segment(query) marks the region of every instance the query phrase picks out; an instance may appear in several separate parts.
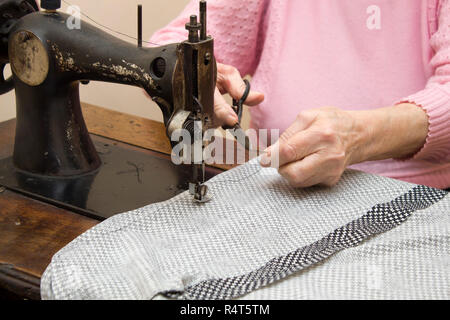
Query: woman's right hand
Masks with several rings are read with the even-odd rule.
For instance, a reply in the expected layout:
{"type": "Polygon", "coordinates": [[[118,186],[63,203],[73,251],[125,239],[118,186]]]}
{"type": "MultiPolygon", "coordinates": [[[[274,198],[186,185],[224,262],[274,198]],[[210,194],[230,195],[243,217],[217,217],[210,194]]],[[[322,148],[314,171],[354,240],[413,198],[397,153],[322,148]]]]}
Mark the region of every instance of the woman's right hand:
{"type": "MultiPolygon", "coordinates": [[[[215,93],[214,106],[214,110],[216,118],[215,125],[218,126],[234,126],[238,121],[238,117],[230,105],[226,101],[223,95],[228,93],[234,100],[240,100],[245,92],[246,86],[239,72],[235,67],[218,63],[217,68],[218,73],[217,78],[217,83],[215,93]]],[[[264,94],[251,90],[245,104],[249,106],[254,106],[258,105],[264,101],[264,94]]]]}

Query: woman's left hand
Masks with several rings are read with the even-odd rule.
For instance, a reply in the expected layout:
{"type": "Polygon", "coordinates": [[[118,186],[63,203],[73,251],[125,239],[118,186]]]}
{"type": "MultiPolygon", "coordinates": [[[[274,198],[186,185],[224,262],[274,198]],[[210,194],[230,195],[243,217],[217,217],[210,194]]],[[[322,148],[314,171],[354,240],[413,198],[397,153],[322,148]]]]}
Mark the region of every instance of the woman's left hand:
{"type": "Polygon", "coordinates": [[[295,187],[308,187],[316,185],[332,186],[337,184],[347,166],[365,161],[409,156],[417,152],[424,143],[428,132],[428,118],[423,109],[411,104],[403,104],[392,107],[366,111],[347,111],[332,107],[308,110],[300,113],[292,125],[283,133],[278,142],[267,150],[261,161],[261,165],[268,167],[275,164],[269,163],[273,152],[279,152],[278,165],[279,173],[295,187]]]}

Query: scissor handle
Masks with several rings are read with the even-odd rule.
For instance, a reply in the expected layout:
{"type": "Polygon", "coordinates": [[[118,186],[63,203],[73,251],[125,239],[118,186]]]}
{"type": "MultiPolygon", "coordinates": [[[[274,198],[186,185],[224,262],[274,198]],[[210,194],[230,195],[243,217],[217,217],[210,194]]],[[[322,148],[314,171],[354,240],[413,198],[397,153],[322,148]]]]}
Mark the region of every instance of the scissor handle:
{"type": "Polygon", "coordinates": [[[244,130],[241,128],[240,123],[242,119],[243,106],[249,95],[251,88],[250,82],[248,80],[244,80],[245,84],[246,84],[246,88],[243,95],[240,100],[233,100],[233,104],[232,108],[238,116],[239,122],[233,126],[223,126],[222,128],[229,131],[235,138],[239,142],[244,146],[246,150],[250,150],[251,147],[249,138],[245,134],[244,130]]]}
{"type": "Polygon", "coordinates": [[[241,122],[242,118],[243,106],[249,95],[251,88],[250,82],[249,81],[245,79],[244,82],[246,84],[246,88],[243,94],[243,95],[239,101],[233,99],[233,108],[236,113],[238,116],[239,122],[241,122]]]}
{"type": "MultiPolygon", "coordinates": [[[[249,95],[251,89],[251,85],[249,81],[245,79],[244,82],[246,86],[246,88],[240,100],[237,100],[233,99],[233,105],[232,107],[235,112],[238,116],[239,124],[242,120],[243,106],[249,95]]],[[[235,129],[235,126],[223,126],[223,130],[228,130],[235,129]]]]}

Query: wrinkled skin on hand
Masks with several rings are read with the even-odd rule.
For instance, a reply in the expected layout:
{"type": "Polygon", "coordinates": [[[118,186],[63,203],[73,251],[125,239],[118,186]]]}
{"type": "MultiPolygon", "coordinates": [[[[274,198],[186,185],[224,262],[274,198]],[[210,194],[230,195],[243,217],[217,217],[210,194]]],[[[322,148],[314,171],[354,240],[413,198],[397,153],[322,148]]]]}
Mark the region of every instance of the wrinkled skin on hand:
{"type": "MultiPolygon", "coordinates": [[[[279,150],[279,173],[295,187],[306,187],[317,185],[333,186],[338,182],[345,169],[351,162],[351,148],[354,138],[354,120],[347,112],[331,107],[305,111],[299,114],[293,124],[285,131],[276,144],[267,150],[269,157],[271,150],[279,150]]],[[[262,161],[262,165],[269,166],[271,165],[262,161]]]]}
{"type": "MultiPolygon", "coordinates": [[[[419,106],[408,103],[404,103],[394,106],[372,110],[354,111],[348,111],[333,107],[326,107],[308,110],[301,112],[275,145],[267,149],[261,160],[261,166],[271,166],[271,161],[272,152],[279,152],[279,162],[276,166],[280,173],[292,186],[304,188],[316,185],[333,186],[338,183],[345,169],[350,165],[367,161],[409,157],[416,153],[424,145],[428,132],[428,117],[425,111],[419,106]]],[[[233,126],[238,122],[238,118],[232,108],[226,101],[223,95],[228,93],[234,100],[240,100],[246,88],[245,83],[236,67],[218,63],[217,67],[218,71],[214,110],[216,115],[215,126],[233,126]]],[[[254,106],[261,104],[264,100],[264,94],[252,90],[244,104],[254,106]]]]}
{"type": "Polygon", "coordinates": [[[350,165],[366,161],[394,158],[403,158],[411,156],[419,150],[424,145],[428,132],[428,117],[423,109],[413,104],[401,104],[396,106],[371,110],[359,111],[347,111],[332,107],[327,107],[308,110],[301,112],[275,145],[267,149],[265,154],[261,160],[261,165],[266,167],[271,166],[270,159],[272,152],[279,152],[279,172],[292,186],[304,188],[316,185],[333,186],[337,184],[346,168],[350,165]]]}

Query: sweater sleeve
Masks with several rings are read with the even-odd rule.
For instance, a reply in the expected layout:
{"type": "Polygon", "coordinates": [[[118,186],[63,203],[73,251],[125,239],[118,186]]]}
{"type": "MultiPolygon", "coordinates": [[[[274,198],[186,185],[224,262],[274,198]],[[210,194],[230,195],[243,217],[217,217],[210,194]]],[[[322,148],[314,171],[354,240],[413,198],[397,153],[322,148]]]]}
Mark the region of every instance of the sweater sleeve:
{"type": "MultiPolygon", "coordinates": [[[[240,71],[242,75],[253,74],[258,64],[261,50],[263,43],[260,39],[262,35],[262,28],[260,28],[266,11],[267,0],[246,0],[245,2],[241,0],[208,0],[208,34],[213,36],[215,41],[215,55],[218,62],[234,66],[240,71]]],[[[188,35],[185,26],[192,14],[198,14],[199,8],[199,0],[192,0],[178,17],[165,27],[154,34],[150,41],[159,45],[183,41],[187,39],[188,35]]]]}
{"type": "Polygon", "coordinates": [[[441,162],[450,160],[450,0],[441,0],[440,5],[438,24],[438,30],[430,37],[430,44],[434,52],[434,55],[430,62],[435,73],[430,77],[425,89],[414,94],[404,99],[403,102],[413,103],[423,108],[426,112],[429,118],[429,131],[425,146],[412,158],[419,160],[428,160],[441,162]]]}

